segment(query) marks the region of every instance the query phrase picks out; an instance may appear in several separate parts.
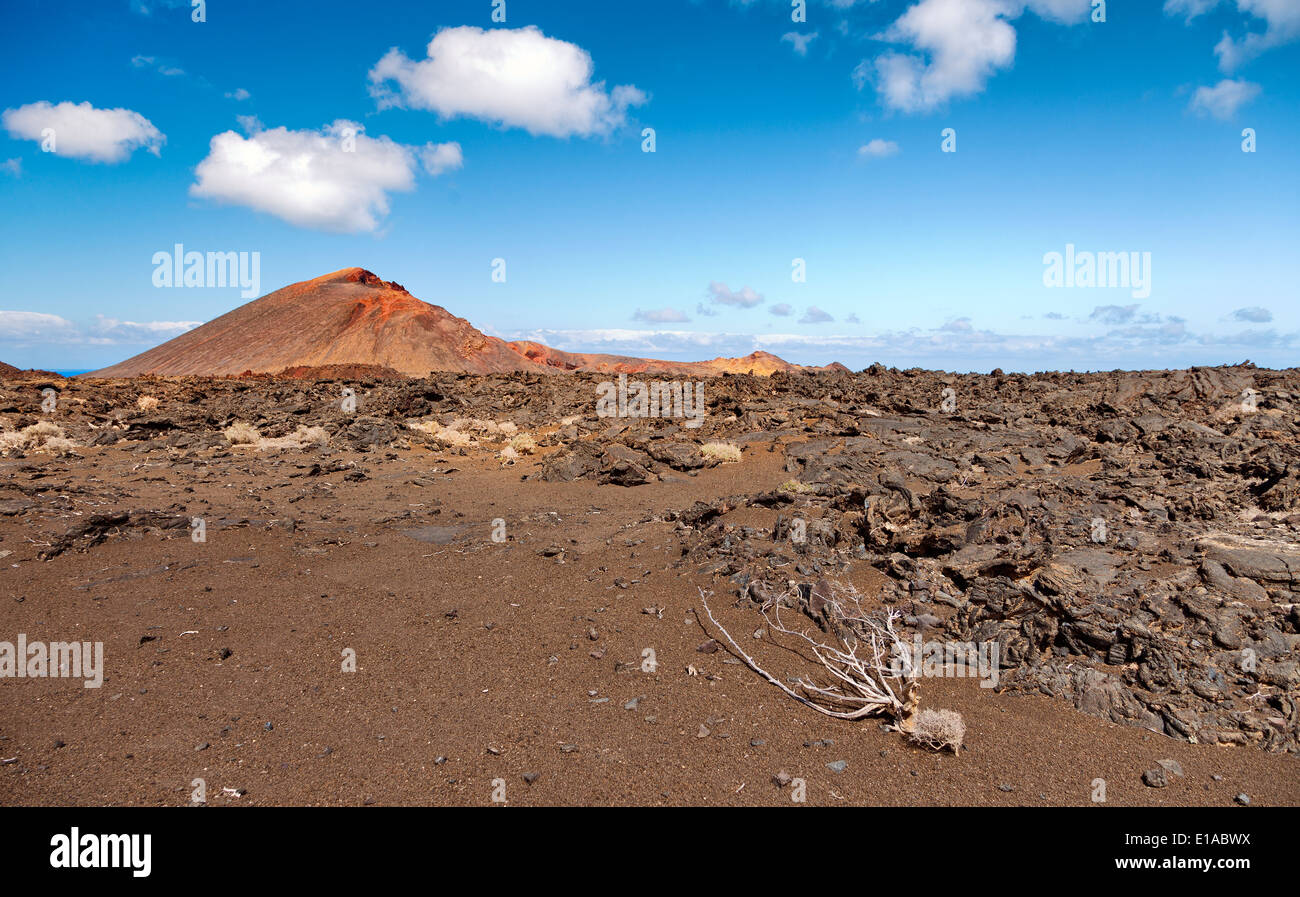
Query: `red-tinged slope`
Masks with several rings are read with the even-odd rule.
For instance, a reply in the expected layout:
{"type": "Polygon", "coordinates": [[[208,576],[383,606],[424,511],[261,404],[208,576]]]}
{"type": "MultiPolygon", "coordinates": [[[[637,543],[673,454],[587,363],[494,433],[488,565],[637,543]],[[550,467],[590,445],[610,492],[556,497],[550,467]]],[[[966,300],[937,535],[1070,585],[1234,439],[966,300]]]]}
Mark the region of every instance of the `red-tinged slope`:
{"type": "Polygon", "coordinates": [[[144,353],[88,375],[97,377],[170,376],[210,376],[252,373],[278,373],[288,368],[359,364],[387,366],[409,376],[423,376],[432,371],[460,371],[474,373],[548,370],[515,353],[504,341],[481,333],[468,322],[411,295],[398,284],[384,281],[365,269],[353,267],[291,285],[253,301],[144,353]]]}

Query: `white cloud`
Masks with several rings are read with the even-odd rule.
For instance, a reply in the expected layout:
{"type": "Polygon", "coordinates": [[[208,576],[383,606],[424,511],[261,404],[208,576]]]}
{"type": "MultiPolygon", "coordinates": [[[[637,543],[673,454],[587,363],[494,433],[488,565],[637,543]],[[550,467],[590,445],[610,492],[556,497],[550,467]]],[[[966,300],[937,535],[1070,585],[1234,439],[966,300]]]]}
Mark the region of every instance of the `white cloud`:
{"type": "Polygon", "coordinates": [[[437,176],[447,171],[463,168],[463,155],[461,146],[457,141],[443,144],[428,144],[421,152],[421,157],[425,170],[433,176],[437,176]]]}
{"type": "Polygon", "coordinates": [[[780,303],[769,308],[768,310],[770,314],[783,317],[790,316],[794,311],[794,307],[787,303],[780,303]]]}
{"type": "Polygon", "coordinates": [[[93,324],[83,327],[61,316],[37,312],[0,310],[0,341],[22,343],[90,344],[98,345],[159,343],[198,326],[202,322],[140,322],[124,321],[98,316],[93,324]]]}
{"type": "Polygon", "coordinates": [[[686,322],[690,320],[684,312],[670,308],[644,311],[639,309],[633,314],[633,320],[643,321],[647,323],[677,323],[686,322]]]}
{"type": "Polygon", "coordinates": [[[1189,105],[1190,109],[1200,114],[1208,114],[1221,120],[1228,120],[1234,117],[1240,106],[1253,100],[1261,91],[1260,85],[1242,80],[1224,79],[1212,88],[1204,86],[1197,88],[1189,105]]]}
{"type": "Polygon", "coordinates": [[[899,152],[900,146],[895,142],[877,138],[858,148],[858,155],[864,157],[880,158],[890,156],[899,152]]]}
{"type": "Polygon", "coordinates": [[[224,97],[238,101],[243,101],[248,99],[252,96],[249,91],[243,88],[238,88],[233,91],[226,93],[224,97]]]}
{"type": "Polygon", "coordinates": [[[1261,32],[1252,31],[1235,40],[1225,31],[1214,51],[1218,57],[1220,69],[1225,72],[1230,72],[1264,52],[1300,38],[1300,3],[1295,0],[1236,0],[1239,11],[1251,17],[1264,20],[1265,30],[1261,32]]]}
{"type": "Polygon", "coordinates": [[[738,291],[732,291],[726,284],[718,282],[710,282],[708,290],[713,303],[737,307],[748,308],[756,306],[764,301],[764,297],[751,288],[746,286],[738,291]]]}
{"type": "Polygon", "coordinates": [[[787,42],[791,43],[795,53],[800,56],[806,56],[808,52],[808,48],[811,42],[817,38],[819,32],[816,31],[806,34],[798,32],[788,32],[781,37],[782,42],[787,42]]]}
{"type": "Polygon", "coordinates": [[[0,169],[14,177],[21,177],[22,169],[21,158],[10,158],[0,163],[0,169]]]}
{"type": "Polygon", "coordinates": [[[125,108],[99,109],[86,102],[79,104],[64,102],[54,105],[43,101],[5,110],[0,119],[12,137],[45,143],[42,131],[53,130],[52,152],[57,155],[97,162],[116,163],[127,159],[135,149],[143,147],[156,156],[160,155],[160,149],[166,138],[150,121],[138,113],[125,108]]]}
{"type": "Polygon", "coordinates": [[[1166,0],[1163,8],[1166,15],[1183,15],[1188,22],[1216,7],[1221,0],[1166,0]]]}
{"type": "MultiPolygon", "coordinates": [[[[887,107],[908,112],[930,111],[951,98],[980,92],[988,78],[998,69],[1010,66],[1015,56],[1016,32],[1006,19],[1011,9],[1004,0],[922,0],[909,9],[886,30],[884,38],[895,43],[907,43],[928,55],[928,60],[921,56],[889,51],[876,58],[874,65],[876,90],[887,107]]],[[[869,77],[864,62],[856,74],[860,87],[869,77]]]]}
{"type": "MultiPolygon", "coordinates": [[[[1234,38],[1225,30],[1214,48],[1221,71],[1229,73],[1267,50],[1292,42],[1300,37],[1300,4],[1293,0],[1236,0],[1235,6],[1249,28],[1255,19],[1263,21],[1264,31],[1248,31],[1239,38],[1234,38]]],[[[1230,0],[1166,0],[1163,8],[1166,15],[1183,17],[1187,23],[1219,6],[1222,1],[1231,4],[1230,0]]]]}
{"type": "Polygon", "coordinates": [[[399,105],[432,111],[446,118],[466,117],[523,129],[534,135],[589,137],[608,134],[625,123],[627,108],[645,103],[646,95],[634,86],[617,86],[607,92],[604,81],[592,82],[594,66],[590,55],[578,45],[545,36],[537,27],[485,30],[469,26],[440,29],[430,41],[425,59],[413,60],[394,47],[370,71],[371,92],[382,108],[399,105]]]}
{"type": "Polygon", "coordinates": [[[853,77],[860,90],[871,82],[886,108],[907,112],[931,111],[951,99],[978,94],[998,70],[1009,68],[1015,59],[1017,33],[1011,22],[1028,10],[1049,21],[1070,26],[1088,20],[1092,0],[918,0],[878,37],[892,43],[910,45],[915,52],[886,51],[871,61],[865,60],[854,69],[853,77]]]}
{"type": "Polygon", "coordinates": [[[190,194],[266,212],[298,226],[334,232],[374,231],[389,211],[388,192],[413,190],[418,165],[448,167],[460,157],[458,144],[433,145],[418,148],[396,143],[387,137],[369,138],[361,125],[341,119],[319,131],[278,128],[263,131],[255,119],[243,118],[240,123],[250,131],[246,138],[230,130],[212,137],[209,155],[199,163],[190,194]]]}
{"type": "Polygon", "coordinates": [[[137,55],[130,60],[135,68],[147,68],[167,77],[176,77],[185,75],[185,71],[178,67],[159,61],[156,57],[137,55]]]}

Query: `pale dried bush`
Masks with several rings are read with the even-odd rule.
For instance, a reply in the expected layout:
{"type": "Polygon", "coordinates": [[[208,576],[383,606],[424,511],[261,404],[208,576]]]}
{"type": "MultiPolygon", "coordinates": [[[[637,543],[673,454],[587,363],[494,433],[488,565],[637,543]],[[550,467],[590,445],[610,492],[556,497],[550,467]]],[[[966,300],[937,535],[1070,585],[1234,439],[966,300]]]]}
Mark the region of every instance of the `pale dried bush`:
{"type": "Polygon", "coordinates": [[[956,754],[962,746],[965,733],[964,719],[957,712],[945,709],[938,710],[924,709],[916,716],[912,729],[908,734],[909,739],[919,745],[937,750],[950,749],[956,754]]]}
{"type": "Polygon", "coordinates": [[[407,424],[408,428],[422,435],[429,441],[451,447],[467,447],[473,443],[473,438],[468,434],[442,425],[436,421],[412,421],[407,424]]]}
{"type": "Polygon", "coordinates": [[[796,494],[803,494],[812,493],[816,491],[814,487],[808,484],[798,480],[790,479],[781,484],[778,488],[778,492],[784,492],[796,494]]]}
{"type": "Polygon", "coordinates": [[[507,448],[520,455],[530,455],[535,453],[538,447],[533,437],[526,433],[515,435],[511,440],[507,448]]]}
{"type": "Polygon", "coordinates": [[[317,426],[310,427],[299,425],[294,433],[275,438],[259,438],[254,446],[260,451],[291,449],[305,449],[310,447],[327,445],[329,440],[328,432],[322,428],[317,426]]]}
{"type": "Polygon", "coordinates": [[[253,426],[245,422],[237,421],[225,429],[224,435],[231,445],[256,444],[261,438],[259,431],[253,426]]]}
{"type": "Polygon", "coordinates": [[[46,438],[42,446],[36,449],[38,451],[47,451],[55,455],[64,456],[74,454],[73,450],[76,446],[76,443],[69,439],[62,437],[54,436],[46,438]]]}
{"type": "Polygon", "coordinates": [[[714,441],[701,445],[700,452],[704,457],[721,462],[739,462],[741,458],[741,451],[739,447],[732,444],[714,441]]]}
{"type": "Polygon", "coordinates": [[[138,398],[136,404],[138,410],[143,411],[149,411],[158,407],[159,401],[156,397],[145,395],[138,398]]]}

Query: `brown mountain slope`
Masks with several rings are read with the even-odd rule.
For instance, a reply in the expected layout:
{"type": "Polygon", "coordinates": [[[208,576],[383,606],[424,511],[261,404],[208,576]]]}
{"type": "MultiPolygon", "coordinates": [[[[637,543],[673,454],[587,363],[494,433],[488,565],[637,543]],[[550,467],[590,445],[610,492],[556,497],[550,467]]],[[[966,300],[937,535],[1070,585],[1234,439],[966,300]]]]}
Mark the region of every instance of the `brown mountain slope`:
{"type": "Polygon", "coordinates": [[[398,284],[384,281],[365,269],[353,267],[288,286],[253,301],[150,350],[85,376],[104,377],[270,374],[304,377],[356,369],[391,369],[407,376],[424,376],[433,371],[484,373],[523,371],[554,373],[576,370],[615,373],[640,373],[705,377],[728,373],[770,374],[808,370],[761,350],[743,358],[721,358],[698,362],[678,362],[591,353],[569,353],[526,340],[510,343],[485,334],[443,308],[417,299],[398,284]]]}
{"type": "Polygon", "coordinates": [[[291,367],[348,364],[384,365],[411,376],[423,376],[434,370],[482,373],[546,369],[513,352],[504,341],[481,333],[468,322],[439,307],[417,299],[398,284],[387,282],[362,268],[347,268],[315,279],[293,284],[253,301],[161,345],[88,376],[111,377],[239,374],[246,371],[276,373],[291,367]]]}

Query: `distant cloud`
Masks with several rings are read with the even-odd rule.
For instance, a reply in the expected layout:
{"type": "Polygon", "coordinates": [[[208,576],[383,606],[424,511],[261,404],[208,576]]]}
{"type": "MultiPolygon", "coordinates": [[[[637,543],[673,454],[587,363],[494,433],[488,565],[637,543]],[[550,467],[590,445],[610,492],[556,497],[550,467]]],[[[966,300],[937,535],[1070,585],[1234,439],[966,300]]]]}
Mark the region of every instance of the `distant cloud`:
{"type": "Polygon", "coordinates": [[[45,343],[103,345],[159,343],[196,327],[203,322],[132,322],[98,316],[92,325],[80,326],[58,315],[37,312],[0,310],[0,341],[27,344],[45,343]]]}
{"type": "Polygon", "coordinates": [[[1273,321],[1273,315],[1268,309],[1258,306],[1246,307],[1235,310],[1232,314],[1232,318],[1239,321],[1258,323],[1265,323],[1273,321]]]}
{"type": "Polygon", "coordinates": [[[764,301],[764,297],[746,285],[738,291],[733,292],[726,284],[718,282],[710,282],[708,289],[712,302],[718,304],[746,308],[754,307],[764,301]]]}
{"type": "Polygon", "coordinates": [[[237,101],[244,101],[250,98],[251,96],[250,92],[243,88],[239,88],[226,93],[225,97],[229,99],[233,99],[237,101]]]}
{"type": "Polygon", "coordinates": [[[809,44],[817,37],[819,32],[815,31],[810,33],[790,32],[783,34],[781,41],[791,43],[795,53],[800,56],[807,56],[809,44]]]}
{"type": "Polygon", "coordinates": [[[1195,91],[1189,106],[1191,110],[1203,115],[1208,114],[1220,120],[1229,120],[1234,117],[1238,109],[1258,96],[1261,90],[1260,85],[1243,80],[1224,79],[1213,87],[1201,86],[1195,91]]]}
{"type": "Polygon", "coordinates": [[[697,304],[696,314],[709,317],[717,316],[718,312],[701,303],[697,304]]]}
{"type": "Polygon", "coordinates": [[[974,331],[970,317],[962,317],[947,322],[938,328],[940,331],[960,333],[974,331]]]}
{"type": "Polygon", "coordinates": [[[359,124],[341,119],[319,130],[261,129],[255,119],[243,118],[240,123],[251,130],[246,138],[231,130],[212,137],[209,154],[197,165],[195,182],[189,192],[194,196],[247,207],[270,214],[301,227],[343,233],[374,231],[389,211],[388,192],[413,190],[419,164],[450,165],[460,154],[456,144],[407,146],[385,137],[370,138],[359,124]]]}
{"type": "Polygon", "coordinates": [[[56,155],[95,162],[116,163],[126,160],[137,148],[143,148],[157,157],[166,138],[148,119],[136,112],[125,108],[99,109],[86,102],[78,104],[64,102],[54,105],[45,100],[4,111],[0,119],[12,138],[33,140],[44,145],[49,131],[51,152],[56,155]]]}
{"type": "Polygon", "coordinates": [[[861,322],[856,313],[851,313],[845,318],[845,322],[851,324],[860,324],[861,322]]]}
{"type": "Polygon", "coordinates": [[[672,323],[689,322],[689,318],[684,312],[670,308],[643,311],[639,309],[632,315],[633,319],[649,323],[672,323]]]}
{"type": "Polygon", "coordinates": [[[428,43],[426,59],[412,60],[394,46],[369,72],[370,90],[381,108],[403,106],[435,112],[446,119],[465,117],[523,129],[534,135],[588,137],[606,135],[625,124],[627,109],[645,103],[648,97],[635,86],[625,85],[606,90],[604,81],[593,81],[594,65],[590,55],[578,45],[545,36],[536,26],[485,30],[468,25],[439,30],[428,43]]]}
{"type": "Polygon", "coordinates": [[[1139,307],[1136,303],[1125,306],[1111,305],[1096,307],[1091,314],[1089,319],[1103,324],[1116,325],[1127,323],[1133,320],[1139,307]]]}
{"type": "Polygon", "coordinates": [[[185,71],[178,67],[159,61],[156,57],[137,55],[131,59],[133,67],[149,69],[167,77],[177,77],[185,75],[185,71]]]}
{"type": "Polygon", "coordinates": [[[804,315],[799,319],[799,323],[804,324],[813,324],[833,322],[834,318],[829,314],[815,306],[809,306],[804,315]]]}
{"type": "Polygon", "coordinates": [[[789,316],[794,313],[794,308],[789,304],[785,303],[782,303],[772,306],[768,309],[769,313],[776,316],[789,316]]]}
{"type": "Polygon", "coordinates": [[[437,176],[447,171],[463,168],[463,155],[460,143],[454,142],[441,144],[428,144],[421,152],[421,159],[425,169],[430,175],[437,176]]]}
{"type": "Polygon", "coordinates": [[[1044,319],[1055,320],[1065,320],[1066,316],[1058,312],[1048,312],[1043,315],[1044,319]]]}
{"type": "Polygon", "coordinates": [[[899,152],[900,146],[895,142],[876,138],[864,145],[860,146],[857,152],[859,156],[864,157],[881,158],[893,155],[899,152]]]}
{"type": "Polygon", "coordinates": [[[21,158],[10,158],[0,163],[0,170],[14,177],[21,177],[22,171],[22,167],[21,158]]]}

